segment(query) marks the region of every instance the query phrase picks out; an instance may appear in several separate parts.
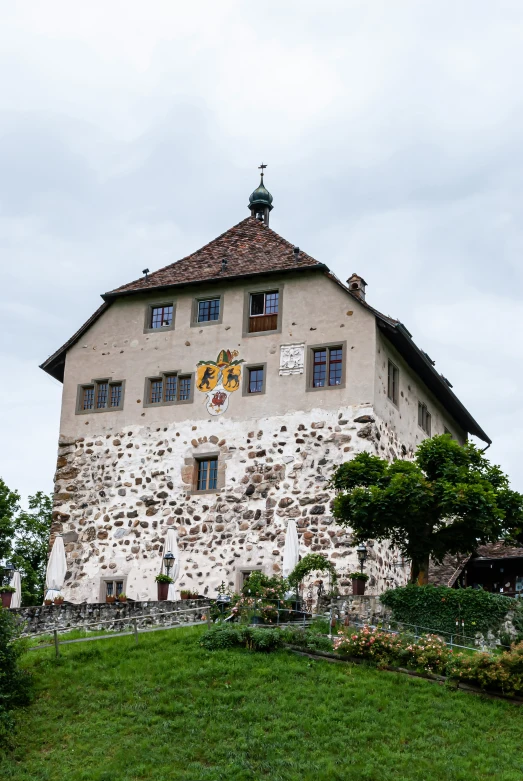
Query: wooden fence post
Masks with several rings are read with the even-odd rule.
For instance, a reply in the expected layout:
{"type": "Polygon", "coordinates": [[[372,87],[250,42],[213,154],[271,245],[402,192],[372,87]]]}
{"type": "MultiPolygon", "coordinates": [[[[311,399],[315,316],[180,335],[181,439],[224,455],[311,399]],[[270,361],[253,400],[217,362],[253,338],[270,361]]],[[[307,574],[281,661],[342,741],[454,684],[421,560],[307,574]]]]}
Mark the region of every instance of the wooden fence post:
{"type": "Polygon", "coordinates": [[[133,618],[133,632],[134,630],[135,643],[138,644],[138,638],[137,619],[135,618],[133,618]]]}
{"type": "Polygon", "coordinates": [[[55,654],[58,659],[59,656],[59,648],[58,633],[56,629],[54,629],[53,632],[54,636],[55,654]]]}

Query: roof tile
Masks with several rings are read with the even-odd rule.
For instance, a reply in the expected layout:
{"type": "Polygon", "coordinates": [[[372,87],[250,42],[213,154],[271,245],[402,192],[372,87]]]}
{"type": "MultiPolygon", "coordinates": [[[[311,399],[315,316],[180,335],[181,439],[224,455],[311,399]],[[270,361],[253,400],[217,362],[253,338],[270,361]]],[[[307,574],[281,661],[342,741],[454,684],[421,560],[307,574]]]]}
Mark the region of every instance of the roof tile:
{"type": "Polygon", "coordinates": [[[106,294],[108,298],[127,293],[149,290],[166,286],[211,281],[267,272],[318,266],[324,265],[300,250],[295,256],[293,245],[281,237],[262,222],[252,217],[248,217],[194,253],[142,278],[122,286],[106,294]]]}

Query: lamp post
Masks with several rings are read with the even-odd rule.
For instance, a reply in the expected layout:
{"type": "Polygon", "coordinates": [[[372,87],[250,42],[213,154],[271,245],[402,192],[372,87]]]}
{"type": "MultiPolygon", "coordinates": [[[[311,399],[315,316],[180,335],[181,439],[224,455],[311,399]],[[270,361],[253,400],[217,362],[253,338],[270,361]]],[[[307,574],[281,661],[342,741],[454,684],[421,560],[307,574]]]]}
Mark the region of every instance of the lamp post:
{"type": "Polygon", "coordinates": [[[361,543],[357,546],[356,551],[357,555],[361,572],[365,571],[364,570],[365,563],[368,557],[368,552],[366,547],[364,543],[361,543]]]}
{"type": "Polygon", "coordinates": [[[6,586],[10,585],[11,580],[15,570],[15,568],[13,564],[9,562],[5,562],[7,563],[3,566],[3,581],[2,585],[6,585],[6,586]]]}
{"type": "Polygon", "coordinates": [[[174,554],[169,550],[163,557],[163,563],[165,570],[165,574],[170,578],[170,570],[174,567],[175,563],[175,558],[174,554]]]}

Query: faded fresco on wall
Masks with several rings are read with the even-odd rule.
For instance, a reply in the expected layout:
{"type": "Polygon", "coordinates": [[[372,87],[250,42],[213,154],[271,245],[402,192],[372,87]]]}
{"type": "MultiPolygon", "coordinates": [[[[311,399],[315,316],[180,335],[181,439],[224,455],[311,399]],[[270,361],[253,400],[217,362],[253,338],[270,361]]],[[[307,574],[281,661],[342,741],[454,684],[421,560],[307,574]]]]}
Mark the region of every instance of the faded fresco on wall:
{"type": "Polygon", "coordinates": [[[216,416],[226,411],[228,407],[230,395],[241,387],[241,376],[243,359],[237,359],[238,351],[222,350],[215,361],[200,361],[196,368],[196,386],[200,392],[205,393],[207,397],[206,408],[210,415],[216,416]]]}

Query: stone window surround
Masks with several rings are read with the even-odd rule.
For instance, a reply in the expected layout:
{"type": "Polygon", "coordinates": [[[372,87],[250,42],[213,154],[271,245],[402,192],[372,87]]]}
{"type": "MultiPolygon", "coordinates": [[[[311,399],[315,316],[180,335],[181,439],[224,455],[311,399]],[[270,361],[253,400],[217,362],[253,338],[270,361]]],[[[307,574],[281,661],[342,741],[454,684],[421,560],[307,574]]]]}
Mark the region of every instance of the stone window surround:
{"type": "Polygon", "coordinates": [[[186,493],[193,495],[218,494],[225,485],[225,479],[226,469],[225,460],[220,455],[219,448],[214,449],[210,448],[209,449],[195,452],[193,456],[184,459],[184,466],[192,468],[192,473],[191,486],[186,493]],[[217,478],[217,485],[215,489],[198,490],[197,486],[198,482],[198,462],[210,459],[217,459],[218,463],[217,478]]]}
{"type": "Polygon", "coordinates": [[[389,358],[387,358],[387,397],[390,402],[397,408],[399,408],[399,398],[400,394],[399,389],[399,376],[400,378],[399,367],[389,358]],[[397,396],[396,400],[389,395],[389,374],[391,366],[396,373],[397,382],[396,391],[397,396]]]}
{"type": "Polygon", "coordinates": [[[260,572],[264,573],[265,569],[263,565],[259,566],[248,566],[238,565],[235,570],[235,592],[240,593],[242,588],[244,584],[244,575],[248,573],[250,574],[253,572],[260,572]]]}
{"type": "Polygon", "coordinates": [[[245,288],[244,293],[244,299],[243,322],[242,334],[243,338],[263,336],[281,333],[282,329],[283,296],[284,284],[282,282],[272,285],[269,283],[261,285],[245,288]],[[278,292],[278,305],[277,328],[272,330],[253,332],[249,332],[250,304],[250,294],[261,293],[265,292],[278,292]]]}
{"type": "Polygon", "coordinates": [[[344,389],[346,385],[347,355],[346,340],[342,340],[334,342],[314,345],[307,345],[306,348],[307,353],[306,358],[306,392],[330,391],[338,389],[344,389]],[[327,385],[320,387],[313,387],[314,355],[314,351],[322,349],[331,349],[334,348],[342,348],[342,382],[337,385],[327,385]]]}
{"type": "Polygon", "coordinates": [[[174,330],[176,313],[176,302],[172,299],[168,301],[156,301],[146,305],[143,334],[155,333],[162,333],[166,331],[174,330]],[[152,316],[152,309],[160,307],[164,307],[167,306],[173,306],[173,311],[171,325],[167,326],[162,326],[158,328],[154,328],[150,327],[152,316]]]}
{"type": "Polygon", "coordinates": [[[262,362],[258,363],[253,363],[244,366],[242,389],[242,396],[257,397],[266,393],[267,364],[266,362],[262,362]],[[263,382],[261,391],[253,393],[250,393],[248,389],[249,385],[249,369],[263,369],[263,382]]]}
{"type": "MultiPolygon", "coordinates": [[[[179,370],[161,371],[158,375],[145,377],[145,381],[143,403],[143,408],[152,408],[175,405],[192,404],[194,399],[194,372],[183,372],[179,370]],[[185,400],[177,400],[156,402],[154,403],[149,401],[150,395],[150,390],[151,382],[158,380],[162,380],[165,384],[165,377],[177,375],[178,383],[180,378],[191,378],[191,385],[189,399],[185,400]]],[[[177,385],[177,393],[179,387],[177,385]]]]}
{"type": "Polygon", "coordinates": [[[104,377],[102,378],[96,378],[87,383],[82,383],[77,386],[77,394],[75,414],[79,415],[84,414],[102,413],[122,411],[124,406],[125,380],[113,380],[112,377],[104,377]],[[111,385],[120,384],[121,386],[120,406],[108,406],[100,408],[86,409],[82,408],[83,393],[84,389],[89,387],[94,386],[95,390],[95,403],[96,401],[96,386],[102,383],[108,383],[109,387],[108,398],[110,402],[110,391],[111,385]]]}
{"type": "Polygon", "coordinates": [[[199,294],[198,296],[194,297],[192,301],[190,327],[203,327],[221,324],[223,320],[224,294],[211,291],[206,294],[199,294]],[[198,304],[202,301],[209,300],[211,299],[219,299],[220,302],[219,307],[219,317],[217,320],[213,320],[200,322],[198,320],[198,304]]]}
{"type": "Polygon", "coordinates": [[[100,576],[99,601],[101,603],[105,603],[106,599],[106,583],[111,582],[122,581],[123,584],[122,589],[122,593],[126,593],[127,575],[120,575],[116,574],[114,575],[100,576]]]}

